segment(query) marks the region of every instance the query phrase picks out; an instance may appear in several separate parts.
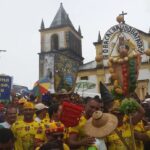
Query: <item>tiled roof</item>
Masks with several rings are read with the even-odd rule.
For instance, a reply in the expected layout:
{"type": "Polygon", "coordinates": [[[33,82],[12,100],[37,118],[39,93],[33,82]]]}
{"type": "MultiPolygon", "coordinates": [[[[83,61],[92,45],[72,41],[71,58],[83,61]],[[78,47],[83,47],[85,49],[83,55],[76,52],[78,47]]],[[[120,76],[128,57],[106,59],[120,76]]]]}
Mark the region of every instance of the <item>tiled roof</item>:
{"type": "Polygon", "coordinates": [[[55,28],[63,26],[68,26],[66,25],[70,26],[74,28],[72,24],[71,20],[70,20],[68,15],[63,7],[62,3],[61,2],[60,7],[55,16],[50,26],[50,28],[55,28]]]}

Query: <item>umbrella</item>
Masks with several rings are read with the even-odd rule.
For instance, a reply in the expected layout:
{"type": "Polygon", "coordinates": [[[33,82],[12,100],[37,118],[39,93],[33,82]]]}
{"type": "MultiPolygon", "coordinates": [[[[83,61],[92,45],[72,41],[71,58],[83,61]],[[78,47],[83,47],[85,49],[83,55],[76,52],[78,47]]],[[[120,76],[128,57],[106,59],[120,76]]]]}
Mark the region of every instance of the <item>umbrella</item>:
{"type": "Polygon", "coordinates": [[[47,93],[50,88],[50,82],[49,78],[43,78],[35,82],[32,92],[33,92],[34,96],[39,96],[43,94],[47,93]]]}
{"type": "Polygon", "coordinates": [[[88,81],[86,80],[82,80],[76,83],[76,90],[77,92],[80,88],[82,91],[82,92],[88,90],[88,89],[92,89],[95,88],[96,84],[88,81]]]}
{"type": "Polygon", "coordinates": [[[83,92],[85,93],[81,92],[77,92],[80,96],[85,97],[93,97],[97,96],[101,97],[100,93],[90,92],[83,92]]]}

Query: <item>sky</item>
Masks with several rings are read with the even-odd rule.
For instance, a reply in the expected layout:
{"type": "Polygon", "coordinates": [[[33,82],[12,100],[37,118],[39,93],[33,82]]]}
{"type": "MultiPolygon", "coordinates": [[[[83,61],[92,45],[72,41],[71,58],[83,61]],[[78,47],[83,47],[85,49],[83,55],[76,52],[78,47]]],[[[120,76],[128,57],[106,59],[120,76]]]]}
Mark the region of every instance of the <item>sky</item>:
{"type": "Polygon", "coordinates": [[[83,37],[82,42],[82,46],[84,61],[84,63],[91,61],[95,59],[95,48],[92,42],[96,42],[98,38],[98,32],[100,31],[102,39],[106,31],[113,26],[117,24],[116,18],[122,11],[127,12],[125,19],[126,23],[136,28],[145,32],[149,32],[150,24],[150,0],[0,0],[0,50],[7,50],[7,52],[0,52],[0,74],[5,74],[9,75],[13,77],[13,84],[16,84],[26,86],[30,89],[32,89],[34,84],[39,78],[39,59],[38,54],[40,51],[40,35],[39,31],[42,18],[43,18],[46,28],[49,27],[56,13],[60,6],[61,1],[64,8],[69,15],[69,17],[73,24],[76,29],[80,26],[83,37]]]}

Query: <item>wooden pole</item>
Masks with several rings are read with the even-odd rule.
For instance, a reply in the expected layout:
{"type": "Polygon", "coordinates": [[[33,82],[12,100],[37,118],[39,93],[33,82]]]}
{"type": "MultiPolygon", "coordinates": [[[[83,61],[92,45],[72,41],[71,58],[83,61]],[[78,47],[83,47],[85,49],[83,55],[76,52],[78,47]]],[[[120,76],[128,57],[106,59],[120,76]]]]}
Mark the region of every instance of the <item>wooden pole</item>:
{"type": "Polygon", "coordinates": [[[127,150],[130,150],[130,148],[123,137],[122,136],[120,132],[116,129],[115,130],[116,134],[117,134],[122,142],[125,146],[127,150]]]}
{"type": "Polygon", "coordinates": [[[136,150],[136,146],[135,142],[134,131],[132,121],[132,117],[130,113],[129,117],[130,125],[131,136],[132,140],[132,150],[136,150]]]}

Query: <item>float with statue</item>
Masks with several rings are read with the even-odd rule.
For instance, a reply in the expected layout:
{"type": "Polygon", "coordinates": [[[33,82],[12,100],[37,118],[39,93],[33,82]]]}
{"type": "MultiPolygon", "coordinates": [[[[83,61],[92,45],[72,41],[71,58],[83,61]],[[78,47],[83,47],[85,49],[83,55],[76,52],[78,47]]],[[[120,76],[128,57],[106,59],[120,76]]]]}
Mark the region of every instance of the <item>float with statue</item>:
{"type": "Polygon", "coordinates": [[[121,112],[127,115],[130,123],[130,127],[132,139],[132,148],[135,150],[136,148],[133,127],[132,119],[131,119],[133,114],[138,110],[139,106],[139,105],[135,99],[133,98],[137,85],[139,73],[141,62],[141,60],[144,55],[149,56],[150,56],[150,49],[146,50],[144,48],[143,40],[142,40],[138,31],[134,28],[126,24],[123,16],[127,14],[123,12],[123,13],[119,15],[116,19],[119,24],[116,25],[110,28],[106,33],[103,40],[103,53],[99,55],[101,56],[102,54],[103,58],[103,63],[108,63],[111,85],[112,83],[113,87],[111,91],[115,102],[120,108],[119,109],[121,112]]]}

